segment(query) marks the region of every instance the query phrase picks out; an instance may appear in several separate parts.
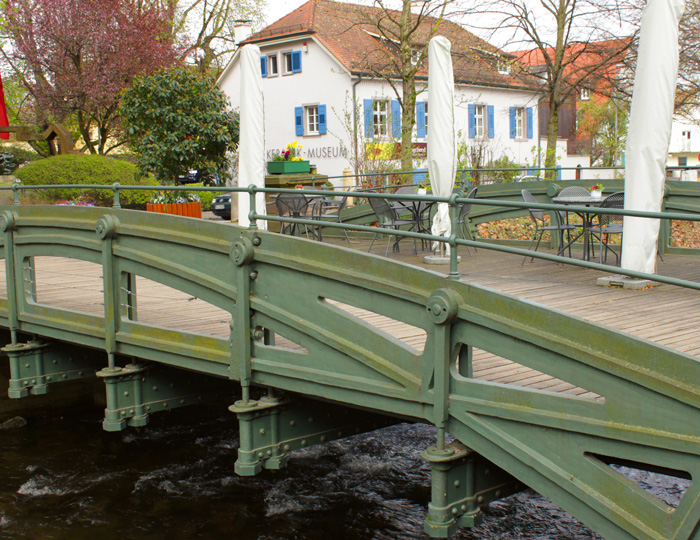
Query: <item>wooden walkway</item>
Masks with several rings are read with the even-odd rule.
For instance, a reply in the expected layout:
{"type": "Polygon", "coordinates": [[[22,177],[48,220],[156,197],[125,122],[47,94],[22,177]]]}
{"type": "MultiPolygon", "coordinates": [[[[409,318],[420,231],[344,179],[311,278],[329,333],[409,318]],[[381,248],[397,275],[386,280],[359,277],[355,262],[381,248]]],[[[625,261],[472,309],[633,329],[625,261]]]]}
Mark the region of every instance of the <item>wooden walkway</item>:
{"type": "MultiPolygon", "coordinates": [[[[459,269],[462,279],[552,307],[586,319],[607,325],[692,355],[700,355],[700,292],[666,285],[638,291],[596,286],[596,279],[605,273],[537,260],[520,265],[523,258],[482,249],[469,256],[464,248],[459,269]]],[[[230,317],[227,312],[186,294],[142,278],[137,278],[138,320],[144,323],[228,338],[230,317]]],[[[35,260],[38,303],[101,315],[103,308],[101,266],[92,263],[51,257],[40,257],[35,260]]],[[[484,351],[474,350],[473,355],[474,377],[490,381],[574,394],[584,397],[598,397],[590,392],[484,351]]],[[[338,305],[378,328],[393,335],[418,352],[423,351],[426,335],[423,330],[376,314],[349,306],[338,305]]],[[[658,266],[658,273],[700,282],[700,266],[696,257],[668,255],[658,266]]],[[[392,259],[423,266],[422,257],[429,252],[412,255],[410,242],[404,241],[403,252],[390,255],[392,259]]],[[[276,345],[293,348],[298,346],[277,335],[276,345]]],[[[383,255],[386,243],[378,242],[372,251],[383,255]]],[[[449,267],[430,266],[432,270],[448,273],[449,267]]],[[[369,242],[360,242],[352,247],[366,250],[369,242]]],[[[4,295],[4,276],[0,276],[0,295],[4,295]]]]}

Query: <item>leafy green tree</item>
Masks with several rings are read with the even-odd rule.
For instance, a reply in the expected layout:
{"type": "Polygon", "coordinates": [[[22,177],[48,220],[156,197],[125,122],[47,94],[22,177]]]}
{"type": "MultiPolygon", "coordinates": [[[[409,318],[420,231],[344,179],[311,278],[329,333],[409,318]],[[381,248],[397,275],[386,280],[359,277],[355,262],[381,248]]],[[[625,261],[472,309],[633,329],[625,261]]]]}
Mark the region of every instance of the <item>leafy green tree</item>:
{"type": "Polygon", "coordinates": [[[131,87],[122,93],[121,111],[131,147],[136,154],[138,166],[142,173],[152,173],[161,181],[174,181],[178,175],[183,174],[189,169],[197,169],[208,181],[217,176],[225,178],[228,168],[230,151],[235,149],[239,135],[239,122],[237,113],[231,111],[226,97],[218,88],[212,79],[187,68],[170,68],[134,80],[131,87]]]}

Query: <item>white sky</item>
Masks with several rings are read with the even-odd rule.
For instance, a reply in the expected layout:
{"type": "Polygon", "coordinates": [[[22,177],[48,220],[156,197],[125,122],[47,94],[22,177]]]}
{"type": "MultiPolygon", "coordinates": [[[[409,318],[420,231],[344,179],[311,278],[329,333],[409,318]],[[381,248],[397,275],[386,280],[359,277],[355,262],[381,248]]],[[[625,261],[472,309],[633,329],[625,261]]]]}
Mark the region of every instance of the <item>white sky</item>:
{"type": "Polygon", "coordinates": [[[304,4],[308,0],[267,0],[266,19],[266,26],[274,22],[304,4]]]}

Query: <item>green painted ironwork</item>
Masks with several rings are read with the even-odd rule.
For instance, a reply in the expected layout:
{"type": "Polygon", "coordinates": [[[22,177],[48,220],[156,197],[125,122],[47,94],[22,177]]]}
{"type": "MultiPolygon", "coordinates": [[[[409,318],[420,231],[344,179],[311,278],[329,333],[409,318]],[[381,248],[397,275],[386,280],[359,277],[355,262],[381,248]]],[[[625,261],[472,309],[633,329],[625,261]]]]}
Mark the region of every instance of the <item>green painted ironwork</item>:
{"type": "MultiPolygon", "coordinates": [[[[608,539],[689,539],[698,537],[700,484],[692,482],[678,508],[672,509],[624,477],[611,464],[633,463],[642,468],[700,478],[700,363],[693,357],[560,312],[439,274],[371,255],[270,232],[160,214],[115,209],[15,206],[0,209],[8,295],[0,300],[0,326],[10,329],[14,346],[19,332],[104,351],[103,376],[123,375],[133,363],[186,369],[220,382],[240,381],[244,394],[234,410],[244,416],[255,402],[249,395],[252,387],[270,388],[398,418],[433,423],[439,428],[435,448],[425,456],[436,471],[445,463],[436,457],[453,451],[460,459],[448,460],[447,475],[436,474],[427,530],[439,537],[477,518],[475,507],[507,491],[508,475],[494,482],[482,482],[487,466],[480,456],[569,511],[608,539]],[[194,296],[230,313],[232,321],[229,339],[177,331],[140,322],[136,314],[137,290],[128,287],[132,276],[141,276],[194,296]],[[66,310],[39,302],[25,283],[32,280],[32,257],[70,257],[103,266],[104,316],[66,310]],[[600,398],[585,398],[473,379],[470,366],[471,348],[481,349],[584,388],[600,398]],[[362,320],[343,306],[364,310],[422,329],[427,337],[424,350],[417,350],[362,320]],[[445,494],[446,482],[463,481],[481,487],[445,494]],[[275,333],[299,345],[299,349],[286,348],[272,342],[275,333]],[[466,448],[445,443],[447,431],[466,448]]],[[[253,439],[243,452],[264,451],[261,465],[281,466],[285,442],[299,437],[280,433],[275,439],[253,439]]],[[[140,401],[111,403],[108,427],[120,427],[125,407],[137,423],[149,398],[140,401]]],[[[243,470],[256,471],[255,459],[248,459],[243,470]]],[[[128,373],[124,385],[135,382],[128,373]]]]}

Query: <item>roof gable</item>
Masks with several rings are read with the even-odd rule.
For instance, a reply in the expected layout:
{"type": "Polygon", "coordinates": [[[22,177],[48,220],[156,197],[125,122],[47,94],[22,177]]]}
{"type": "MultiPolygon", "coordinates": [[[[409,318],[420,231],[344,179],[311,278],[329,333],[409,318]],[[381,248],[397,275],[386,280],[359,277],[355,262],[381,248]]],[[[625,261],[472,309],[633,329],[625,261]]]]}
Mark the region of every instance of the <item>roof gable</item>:
{"type": "MultiPolygon", "coordinates": [[[[391,37],[399,28],[391,19],[398,19],[398,12],[389,12],[389,16],[379,8],[324,0],[310,0],[305,4],[253,35],[244,42],[261,44],[298,35],[311,35],[320,43],[351,73],[370,75],[392,76],[397,74],[398,49],[396,40],[391,37]],[[385,30],[382,37],[377,25],[379,19],[385,30]]],[[[454,23],[425,16],[413,36],[417,48],[422,48],[436,26],[435,35],[444,36],[451,41],[455,81],[490,86],[523,87],[538,87],[536,80],[516,70],[511,74],[499,72],[499,64],[516,59],[513,55],[504,52],[454,23]]],[[[417,78],[427,78],[427,59],[417,72],[417,78]]]]}

